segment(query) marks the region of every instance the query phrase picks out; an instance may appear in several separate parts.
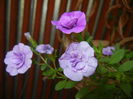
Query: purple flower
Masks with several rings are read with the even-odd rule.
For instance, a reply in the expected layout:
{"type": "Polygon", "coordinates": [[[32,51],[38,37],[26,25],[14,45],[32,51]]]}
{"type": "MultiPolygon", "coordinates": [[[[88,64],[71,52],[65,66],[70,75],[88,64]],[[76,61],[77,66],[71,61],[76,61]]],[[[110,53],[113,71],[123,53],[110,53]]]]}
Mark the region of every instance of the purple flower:
{"type": "Polygon", "coordinates": [[[113,54],[112,50],[115,50],[115,48],[110,46],[107,47],[102,49],[103,56],[104,55],[112,55],[113,54]]]}
{"type": "Polygon", "coordinates": [[[21,74],[25,73],[31,66],[32,62],[31,57],[32,59],[33,54],[29,46],[22,44],[24,43],[20,43],[17,45],[15,45],[12,51],[7,52],[6,56],[4,61],[7,66],[6,71],[12,76],[14,76],[20,73],[21,74]]]}
{"type": "Polygon", "coordinates": [[[52,54],[54,50],[54,49],[51,45],[47,44],[41,44],[36,47],[36,51],[40,53],[52,54]]]}
{"type": "Polygon", "coordinates": [[[83,76],[88,77],[94,73],[97,66],[98,65],[97,60],[94,56],[94,51],[92,47],[85,41],[81,41],[83,42],[77,43],[79,42],[71,43],[65,52],[59,59],[59,63],[61,68],[63,68],[63,72],[65,75],[65,76],[74,81],[79,81],[83,79],[83,76]]]}
{"type": "Polygon", "coordinates": [[[67,34],[71,34],[73,32],[77,33],[81,32],[85,29],[86,25],[86,20],[84,12],[78,11],[73,11],[71,12],[67,12],[63,14],[62,15],[60,19],[58,20],[60,21],[51,21],[53,25],[56,25],[56,28],[60,30],[64,33],[67,34]]]}

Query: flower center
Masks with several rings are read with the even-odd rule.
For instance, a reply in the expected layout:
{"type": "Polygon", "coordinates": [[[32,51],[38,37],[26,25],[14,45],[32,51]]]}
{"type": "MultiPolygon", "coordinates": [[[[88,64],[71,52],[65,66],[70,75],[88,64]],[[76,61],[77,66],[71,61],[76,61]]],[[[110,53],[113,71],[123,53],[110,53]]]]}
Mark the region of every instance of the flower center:
{"type": "Polygon", "coordinates": [[[72,56],[71,54],[71,59],[72,67],[74,71],[79,71],[83,69],[84,69],[85,66],[82,61],[82,56],[77,54],[73,54],[72,56]]]}
{"type": "Polygon", "coordinates": [[[72,19],[64,24],[62,24],[62,27],[67,29],[71,29],[76,26],[78,20],[79,19],[76,18],[72,19]]]}
{"type": "Polygon", "coordinates": [[[21,53],[14,53],[15,57],[15,63],[17,67],[17,69],[21,68],[25,62],[24,60],[25,58],[24,59],[25,55],[21,53]]]}
{"type": "Polygon", "coordinates": [[[50,50],[50,47],[49,46],[45,46],[44,49],[45,51],[50,50]]]}

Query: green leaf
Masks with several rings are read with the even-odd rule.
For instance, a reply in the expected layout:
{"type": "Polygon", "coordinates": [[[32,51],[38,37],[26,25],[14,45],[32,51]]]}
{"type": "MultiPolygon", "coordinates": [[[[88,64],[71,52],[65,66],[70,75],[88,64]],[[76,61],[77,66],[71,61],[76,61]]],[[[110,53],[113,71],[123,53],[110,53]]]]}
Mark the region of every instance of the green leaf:
{"type": "Polygon", "coordinates": [[[61,80],[63,81],[59,81],[55,86],[55,90],[58,91],[64,88],[65,86],[67,81],[65,80],[61,80]]]}
{"type": "Polygon", "coordinates": [[[86,41],[90,44],[92,44],[93,37],[89,35],[88,31],[86,34],[85,32],[85,41],[86,41]]]}
{"type": "Polygon", "coordinates": [[[133,61],[128,61],[124,63],[125,64],[119,65],[121,66],[117,69],[122,72],[128,71],[132,69],[133,69],[133,61]]]}
{"type": "Polygon", "coordinates": [[[126,54],[125,58],[133,58],[133,52],[128,52],[130,53],[126,54]]]}
{"type": "Polygon", "coordinates": [[[93,46],[95,52],[98,53],[99,53],[99,51],[97,47],[95,46],[93,46]]]}
{"type": "Polygon", "coordinates": [[[77,82],[71,81],[67,81],[67,82],[65,86],[66,89],[69,89],[74,87],[77,82]]]}
{"type": "Polygon", "coordinates": [[[56,57],[52,55],[48,55],[48,59],[53,62],[55,62],[55,59],[56,57]]]}
{"type": "Polygon", "coordinates": [[[125,50],[124,49],[120,49],[120,50],[115,51],[113,55],[111,56],[109,64],[115,64],[120,62],[124,56],[125,50]]]}
{"type": "Polygon", "coordinates": [[[98,60],[101,62],[109,63],[110,59],[109,57],[103,57],[98,60]]]}
{"type": "Polygon", "coordinates": [[[45,76],[50,76],[56,74],[54,70],[50,69],[48,70],[43,72],[42,74],[45,76]]]}
{"type": "Polygon", "coordinates": [[[81,34],[77,34],[74,36],[78,39],[76,40],[83,41],[84,40],[81,34]]]}
{"type": "Polygon", "coordinates": [[[42,63],[41,68],[42,71],[46,69],[48,65],[49,64],[43,64],[42,63]]]}
{"type": "Polygon", "coordinates": [[[133,96],[131,95],[132,87],[130,84],[131,83],[121,83],[120,86],[121,88],[128,97],[129,97],[133,96]]]}
{"type": "Polygon", "coordinates": [[[60,72],[64,70],[62,68],[58,68],[57,71],[61,71],[60,72]]]}
{"type": "Polygon", "coordinates": [[[98,71],[103,74],[104,73],[108,72],[108,70],[103,66],[98,66],[98,71]]]}
{"type": "Polygon", "coordinates": [[[85,88],[80,89],[79,93],[78,91],[75,97],[76,99],[80,99],[86,96],[89,92],[88,88],[87,87],[85,88]]]}

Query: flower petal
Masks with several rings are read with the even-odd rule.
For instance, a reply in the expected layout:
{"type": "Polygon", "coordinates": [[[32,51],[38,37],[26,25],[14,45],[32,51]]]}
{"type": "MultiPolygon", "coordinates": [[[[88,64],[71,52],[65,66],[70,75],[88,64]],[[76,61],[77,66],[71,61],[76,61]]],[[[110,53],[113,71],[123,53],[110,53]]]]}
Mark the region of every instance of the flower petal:
{"type": "Polygon", "coordinates": [[[90,66],[86,66],[83,71],[84,72],[82,72],[85,77],[89,77],[90,76],[95,72],[95,68],[94,68],[90,66]]]}
{"type": "Polygon", "coordinates": [[[83,74],[80,72],[75,72],[68,68],[65,68],[63,72],[64,72],[65,76],[74,81],[81,81],[83,78],[83,74]]]}
{"type": "Polygon", "coordinates": [[[54,25],[58,25],[58,21],[52,21],[50,22],[54,25]]]}
{"type": "Polygon", "coordinates": [[[6,70],[11,76],[14,76],[18,74],[18,72],[16,68],[13,67],[15,66],[8,66],[7,65],[6,70]]]}
{"type": "Polygon", "coordinates": [[[31,66],[32,62],[29,58],[29,60],[27,60],[23,66],[24,67],[22,67],[17,70],[19,74],[20,72],[21,74],[25,73],[31,66]]]}
{"type": "Polygon", "coordinates": [[[95,68],[97,67],[98,63],[97,59],[94,57],[90,57],[88,60],[88,65],[89,65],[95,68]]]}

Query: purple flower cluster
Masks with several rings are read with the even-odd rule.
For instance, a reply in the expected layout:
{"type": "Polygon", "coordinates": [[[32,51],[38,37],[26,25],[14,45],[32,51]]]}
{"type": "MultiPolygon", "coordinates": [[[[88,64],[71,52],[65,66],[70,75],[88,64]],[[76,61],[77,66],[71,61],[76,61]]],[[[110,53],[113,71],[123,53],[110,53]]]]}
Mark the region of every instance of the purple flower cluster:
{"type": "Polygon", "coordinates": [[[67,34],[71,34],[73,32],[77,33],[81,32],[85,29],[86,25],[86,21],[85,14],[83,12],[79,11],[71,11],[73,12],[69,12],[63,13],[59,20],[60,21],[51,21],[53,25],[56,25],[56,28],[60,30],[64,33],[67,34]]]}
{"type": "Polygon", "coordinates": [[[111,46],[109,46],[107,47],[102,49],[103,56],[104,55],[108,55],[108,56],[113,54],[113,52],[111,51],[115,50],[115,48],[111,46]]]}
{"type": "Polygon", "coordinates": [[[85,41],[83,41],[79,43],[77,42],[71,43],[68,48],[67,48],[65,52],[59,59],[59,63],[61,68],[63,68],[63,73],[64,71],[65,76],[74,81],[79,81],[83,79],[83,76],[88,77],[94,73],[97,66],[98,65],[97,60],[94,56],[94,51],[92,47],[85,41]]]}
{"type": "Polygon", "coordinates": [[[31,66],[32,62],[31,57],[32,59],[33,54],[29,46],[22,44],[24,43],[20,43],[17,45],[15,45],[12,51],[10,51],[7,53],[4,61],[7,66],[6,71],[12,76],[14,76],[20,73],[21,74],[25,73],[31,66]]]}

